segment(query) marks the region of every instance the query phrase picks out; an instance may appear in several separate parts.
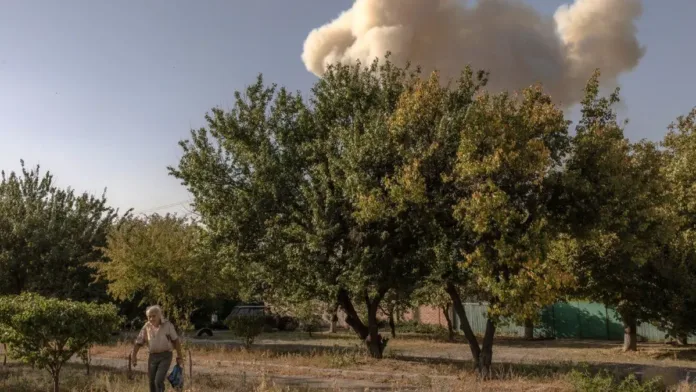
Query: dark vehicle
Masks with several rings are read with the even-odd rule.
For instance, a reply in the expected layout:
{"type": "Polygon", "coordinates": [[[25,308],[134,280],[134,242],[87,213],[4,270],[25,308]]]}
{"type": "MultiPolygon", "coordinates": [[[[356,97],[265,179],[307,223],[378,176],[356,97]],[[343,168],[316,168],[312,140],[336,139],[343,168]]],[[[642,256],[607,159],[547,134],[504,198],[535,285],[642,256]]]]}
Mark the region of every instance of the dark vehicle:
{"type": "Polygon", "coordinates": [[[294,331],[298,326],[298,322],[294,318],[287,316],[281,316],[273,313],[269,307],[261,305],[246,305],[235,307],[225,320],[235,317],[249,315],[257,315],[264,316],[266,329],[268,331],[276,330],[281,331],[294,331]]]}
{"type": "Polygon", "coordinates": [[[273,313],[268,306],[261,305],[240,305],[234,307],[229,314],[224,320],[211,320],[207,322],[199,322],[194,325],[197,337],[212,337],[215,330],[229,330],[225,322],[231,318],[241,316],[254,315],[264,316],[265,321],[265,330],[270,332],[275,330],[282,331],[293,331],[297,328],[299,323],[294,318],[287,316],[281,316],[273,313]]]}

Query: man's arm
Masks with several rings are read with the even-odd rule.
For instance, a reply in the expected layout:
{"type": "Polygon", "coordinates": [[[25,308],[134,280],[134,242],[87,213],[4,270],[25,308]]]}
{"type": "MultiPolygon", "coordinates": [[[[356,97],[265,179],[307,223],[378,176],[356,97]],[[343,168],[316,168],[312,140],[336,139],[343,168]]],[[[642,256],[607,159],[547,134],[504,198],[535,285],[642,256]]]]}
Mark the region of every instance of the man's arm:
{"type": "Polygon", "coordinates": [[[147,334],[145,329],[145,325],[141,330],[138,336],[135,341],[133,349],[131,354],[131,358],[133,366],[137,365],[137,356],[138,352],[143,345],[144,345],[147,340],[147,334]]]}
{"type": "Polygon", "coordinates": [[[137,356],[138,352],[142,345],[137,343],[135,343],[131,354],[131,358],[133,366],[135,366],[137,363],[137,356]]]}
{"type": "Polygon", "coordinates": [[[173,342],[177,353],[177,357],[176,359],[177,363],[181,366],[183,365],[183,357],[184,359],[182,346],[180,340],[180,338],[178,338],[173,342]]]}

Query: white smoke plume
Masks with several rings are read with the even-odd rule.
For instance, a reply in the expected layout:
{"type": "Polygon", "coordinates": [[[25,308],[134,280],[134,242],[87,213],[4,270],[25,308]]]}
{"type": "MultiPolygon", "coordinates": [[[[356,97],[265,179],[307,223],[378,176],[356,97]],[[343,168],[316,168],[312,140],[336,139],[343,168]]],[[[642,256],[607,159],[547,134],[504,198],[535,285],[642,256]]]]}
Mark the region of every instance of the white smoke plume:
{"type": "Polygon", "coordinates": [[[302,60],[309,71],[321,77],[329,65],[336,62],[349,63],[359,60],[365,65],[377,58],[382,59],[388,50],[392,53],[391,60],[402,65],[409,61],[414,65],[420,65],[426,73],[437,69],[445,78],[456,77],[466,65],[490,71],[489,91],[521,89],[538,82],[562,105],[571,106],[582,98],[584,85],[596,68],[601,69],[603,86],[615,86],[619,75],[635,68],[646,51],[637,40],[635,23],[642,13],[641,0],[575,0],[573,4],[560,7],[553,17],[547,17],[519,1],[507,0],[480,0],[473,6],[462,0],[356,0],[352,7],[330,22],[310,32],[304,44],[302,60]]]}

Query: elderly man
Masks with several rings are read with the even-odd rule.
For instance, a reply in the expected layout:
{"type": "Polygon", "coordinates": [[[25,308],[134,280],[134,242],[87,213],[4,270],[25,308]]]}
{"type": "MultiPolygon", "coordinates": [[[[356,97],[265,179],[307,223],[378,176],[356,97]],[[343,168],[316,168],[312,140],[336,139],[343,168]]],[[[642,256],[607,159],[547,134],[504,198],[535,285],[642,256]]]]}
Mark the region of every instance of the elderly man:
{"type": "Polygon", "coordinates": [[[175,347],[177,354],[176,363],[183,367],[183,359],[182,350],[179,337],[175,329],[174,325],[163,317],[161,308],[158,306],[151,306],[146,310],[146,314],[148,321],[141,330],[136,340],[131,356],[133,365],[137,366],[137,354],[139,350],[143,345],[147,345],[149,353],[148,360],[148,373],[150,392],[165,392],[165,379],[170,366],[172,362],[172,351],[175,347]]]}

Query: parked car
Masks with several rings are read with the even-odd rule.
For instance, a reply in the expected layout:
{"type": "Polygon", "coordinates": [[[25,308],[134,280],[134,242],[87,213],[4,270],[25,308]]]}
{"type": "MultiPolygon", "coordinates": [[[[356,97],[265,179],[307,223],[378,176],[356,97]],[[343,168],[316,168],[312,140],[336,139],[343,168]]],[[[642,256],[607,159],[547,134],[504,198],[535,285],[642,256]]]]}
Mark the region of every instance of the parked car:
{"type": "Polygon", "coordinates": [[[269,331],[275,330],[282,331],[293,331],[298,327],[299,323],[294,318],[287,316],[283,316],[275,314],[271,311],[269,307],[261,305],[242,305],[235,307],[227,317],[226,321],[233,317],[249,315],[259,315],[264,316],[265,320],[266,330],[269,331]]]}

